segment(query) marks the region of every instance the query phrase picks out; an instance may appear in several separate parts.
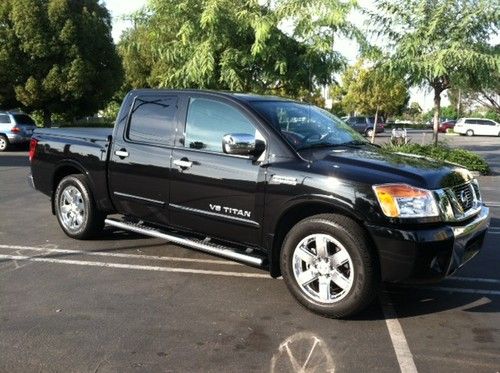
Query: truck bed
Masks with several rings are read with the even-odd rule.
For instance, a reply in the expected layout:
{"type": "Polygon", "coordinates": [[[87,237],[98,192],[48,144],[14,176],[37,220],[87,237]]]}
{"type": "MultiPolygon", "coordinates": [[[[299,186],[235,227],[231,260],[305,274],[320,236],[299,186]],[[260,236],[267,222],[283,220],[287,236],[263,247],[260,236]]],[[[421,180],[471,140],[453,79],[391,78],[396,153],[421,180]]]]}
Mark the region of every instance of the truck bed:
{"type": "Polygon", "coordinates": [[[107,168],[108,148],[113,130],[112,128],[43,128],[35,130],[32,138],[37,141],[37,155],[32,161],[32,170],[33,182],[36,188],[51,197],[60,179],[68,174],[75,173],[84,173],[87,177],[98,207],[104,211],[111,210],[111,205],[107,188],[107,168]]]}

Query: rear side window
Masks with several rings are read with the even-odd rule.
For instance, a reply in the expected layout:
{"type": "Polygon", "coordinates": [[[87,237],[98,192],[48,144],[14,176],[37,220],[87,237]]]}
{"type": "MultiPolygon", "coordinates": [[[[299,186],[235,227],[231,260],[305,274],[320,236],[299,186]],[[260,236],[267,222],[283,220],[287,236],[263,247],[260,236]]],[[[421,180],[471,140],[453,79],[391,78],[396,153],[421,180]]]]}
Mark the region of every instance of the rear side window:
{"type": "Polygon", "coordinates": [[[195,98],[191,98],[186,122],[185,139],[185,147],[196,149],[200,149],[217,152],[223,152],[222,145],[222,139],[224,135],[234,133],[256,135],[256,129],[248,119],[238,110],[230,105],[209,99],[195,98]]]}
{"type": "Polygon", "coordinates": [[[10,118],[8,115],[2,114],[4,115],[0,115],[0,123],[2,124],[6,124],[11,123],[10,118]]]}
{"type": "Polygon", "coordinates": [[[139,96],[135,99],[128,127],[127,138],[132,141],[150,143],[161,145],[173,145],[175,137],[175,121],[177,110],[177,96],[139,96]]]}
{"type": "Polygon", "coordinates": [[[494,123],[492,121],[488,120],[477,120],[478,124],[483,125],[494,125],[494,123]]]}
{"type": "Polygon", "coordinates": [[[467,119],[465,121],[466,124],[476,124],[476,121],[475,120],[467,119]]]}
{"type": "Polygon", "coordinates": [[[19,124],[32,125],[36,125],[32,118],[25,114],[14,114],[13,116],[16,123],[19,124]]]}

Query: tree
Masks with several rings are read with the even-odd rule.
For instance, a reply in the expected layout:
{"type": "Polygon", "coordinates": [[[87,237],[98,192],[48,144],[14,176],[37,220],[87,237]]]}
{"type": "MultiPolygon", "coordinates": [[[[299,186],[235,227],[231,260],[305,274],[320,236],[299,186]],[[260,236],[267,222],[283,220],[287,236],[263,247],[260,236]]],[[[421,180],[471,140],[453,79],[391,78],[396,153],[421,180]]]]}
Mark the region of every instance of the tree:
{"type": "Polygon", "coordinates": [[[125,34],[119,47],[127,74],[127,83],[132,87],[142,86],[159,87],[225,89],[239,91],[249,91],[299,97],[309,100],[315,100],[313,91],[316,84],[327,84],[331,81],[333,73],[343,67],[344,59],[330,49],[323,49],[280,30],[279,26],[285,13],[278,12],[279,4],[260,5],[260,1],[216,0],[149,0],[145,9],[133,15],[134,28],[125,34]]]}
{"type": "Polygon", "coordinates": [[[422,113],[422,109],[418,102],[411,102],[407,109],[406,108],[406,113],[410,116],[414,118],[418,116],[422,113]]]}
{"type": "Polygon", "coordinates": [[[372,115],[376,113],[387,116],[397,113],[404,109],[409,98],[408,91],[405,80],[387,74],[376,66],[366,68],[364,60],[359,60],[356,64],[346,69],[342,76],[342,82],[340,86],[333,88],[332,97],[340,97],[343,107],[346,112],[372,115]]]}
{"type": "Polygon", "coordinates": [[[384,36],[389,45],[389,69],[398,73],[405,73],[411,85],[426,85],[432,87],[434,94],[434,140],[437,145],[441,105],[441,93],[454,86],[484,86],[491,78],[491,73],[498,70],[500,62],[494,47],[488,44],[491,34],[497,30],[500,22],[499,9],[495,2],[483,0],[376,0],[377,11],[370,16],[376,28],[376,33],[384,36]]]}
{"type": "Polygon", "coordinates": [[[44,124],[49,126],[53,112],[69,118],[92,114],[104,106],[121,84],[122,78],[121,62],[114,46],[111,36],[111,20],[108,10],[97,0],[3,0],[0,4],[0,87],[0,105],[7,106],[17,104],[29,110],[39,110],[43,112],[44,124]]]}

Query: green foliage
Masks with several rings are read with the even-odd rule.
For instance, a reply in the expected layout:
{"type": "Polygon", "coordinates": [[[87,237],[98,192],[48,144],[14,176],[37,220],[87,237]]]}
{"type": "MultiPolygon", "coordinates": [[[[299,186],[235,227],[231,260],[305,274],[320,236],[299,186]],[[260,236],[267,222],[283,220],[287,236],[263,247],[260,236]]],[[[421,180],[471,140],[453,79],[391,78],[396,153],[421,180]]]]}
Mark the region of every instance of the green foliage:
{"type": "Polygon", "coordinates": [[[111,37],[111,20],[108,10],[97,0],[3,0],[0,4],[0,88],[0,106],[21,105],[29,111],[38,110],[42,112],[45,124],[49,124],[51,115],[56,113],[68,118],[92,114],[105,105],[121,82],[122,78],[121,64],[111,37]]]}
{"type": "Polygon", "coordinates": [[[393,152],[397,152],[413,154],[427,157],[442,161],[444,160],[450,162],[458,164],[472,171],[477,171],[484,175],[489,174],[490,170],[489,166],[483,157],[482,157],[476,153],[463,149],[449,147],[444,143],[440,142],[436,145],[420,145],[415,143],[411,143],[397,146],[388,144],[384,146],[384,149],[393,152]]]}
{"type": "Polygon", "coordinates": [[[440,108],[441,92],[455,86],[477,88],[489,85],[493,74],[498,71],[500,60],[498,52],[488,43],[491,33],[498,29],[500,22],[500,9],[495,1],[485,0],[431,0],[376,0],[377,12],[371,15],[372,21],[376,26],[377,34],[383,34],[389,43],[390,57],[387,64],[389,71],[405,74],[411,85],[429,86],[433,88],[435,97],[434,124],[434,136],[437,144],[437,123],[440,116],[440,108]]]}
{"type": "MultiPolygon", "coordinates": [[[[128,88],[144,87],[194,88],[223,89],[277,94],[285,96],[304,97],[309,101],[314,99],[314,93],[304,95],[304,91],[311,91],[314,85],[330,83],[333,73],[343,66],[344,60],[330,48],[321,48],[319,40],[315,43],[299,39],[296,35],[287,35],[277,27],[301,2],[279,1],[272,5],[260,5],[258,0],[241,1],[235,0],[149,0],[145,9],[133,15],[134,27],[125,34],[118,48],[124,60],[128,88]]],[[[344,13],[336,15],[331,21],[337,23],[336,30],[347,29],[344,13]]],[[[304,17],[311,21],[306,14],[300,16],[300,34],[313,36],[306,29],[304,17]]]]}
{"type": "Polygon", "coordinates": [[[375,67],[369,68],[363,66],[364,62],[361,60],[354,65],[345,70],[342,77],[341,85],[332,87],[332,96],[338,101],[340,101],[344,111],[350,113],[354,112],[362,114],[373,115],[377,110],[386,116],[400,112],[405,106],[409,97],[407,86],[404,80],[387,74],[383,71],[375,67]]]}

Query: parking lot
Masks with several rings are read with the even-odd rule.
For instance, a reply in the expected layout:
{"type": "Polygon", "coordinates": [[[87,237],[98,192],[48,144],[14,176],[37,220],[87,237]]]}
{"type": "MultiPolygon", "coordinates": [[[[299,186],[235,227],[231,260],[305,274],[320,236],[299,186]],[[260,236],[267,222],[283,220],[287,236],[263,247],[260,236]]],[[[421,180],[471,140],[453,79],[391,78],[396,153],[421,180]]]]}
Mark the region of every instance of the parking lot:
{"type": "MultiPolygon", "coordinates": [[[[0,371],[11,372],[39,371],[78,372],[141,371],[189,371],[218,372],[261,371],[288,372],[292,371],[473,372],[500,372],[500,138],[442,136],[452,145],[476,151],[487,158],[493,170],[493,175],[479,178],[485,201],[491,206],[492,220],[483,251],[453,277],[436,285],[415,287],[386,286],[377,302],[361,315],[349,320],[333,320],[320,317],[305,310],[293,299],[280,279],[273,280],[265,272],[153,239],[109,228],[99,241],[75,241],[66,237],[51,214],[48,199],[28,186],[26,179],[29,169],[27,151],[21,150],[0,154],[0,371]]],[[[411,136],[413,142],[430,141],[431,133],[414,132],[411,136]]],[[[387,134],[377,141],[388,141],[387,134]]]]}

